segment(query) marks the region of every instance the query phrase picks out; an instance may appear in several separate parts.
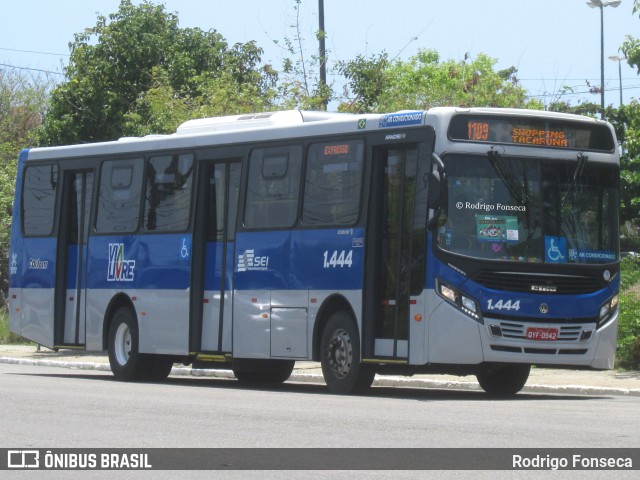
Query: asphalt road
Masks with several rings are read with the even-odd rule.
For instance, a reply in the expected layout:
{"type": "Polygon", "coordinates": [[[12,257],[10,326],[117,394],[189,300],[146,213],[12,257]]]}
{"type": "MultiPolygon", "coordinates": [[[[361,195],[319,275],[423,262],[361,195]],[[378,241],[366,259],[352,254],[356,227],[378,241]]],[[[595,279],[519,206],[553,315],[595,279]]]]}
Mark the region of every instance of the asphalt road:
{"type": "MultiPolygon", "coordinates": [[[[479,392],[375,387],[368,396],[350,397],[329,395],[323,385],[288,383],[272,389],[242,387],[235,380],[173,377],[163,384],[132,384],[116,382],[109,373],[68,370],[48,367],[0,364],[0,441],[5,448],[64,448],[233,447],[406,447],[591,448],[607,447],[640,448],[640,396],[586,396],[523,394],[508,400],[493,400],[479,392]]],[[[611,478],[624,478],[633,472],[574,472],[587,479],[592,474],[612,473],[611,478]]],[[[370,478],[415,478],[408,472],[391,476],[374,472],[370,478]]],[[[43,472],[50,478],[68,478],[70,472],[43,472]]],[[[223,478],[248,478],[241,472],[226,472],[223,478]]],[[[475,472],[473,478],[496,478],[487,472],[475,472]]],[[[270,471],[259,478],[284,478],[270,471]]],[[[148,478],[167,478],[161,471],[148,478]]],[[[460,472],[452,472],[451,478],[461,478],[460,472]]],[[[294,475],[287,474],[285,478],[305,478],[294,475]]],[[[555,472],[535,472],[543,476],[555,472]]]]}

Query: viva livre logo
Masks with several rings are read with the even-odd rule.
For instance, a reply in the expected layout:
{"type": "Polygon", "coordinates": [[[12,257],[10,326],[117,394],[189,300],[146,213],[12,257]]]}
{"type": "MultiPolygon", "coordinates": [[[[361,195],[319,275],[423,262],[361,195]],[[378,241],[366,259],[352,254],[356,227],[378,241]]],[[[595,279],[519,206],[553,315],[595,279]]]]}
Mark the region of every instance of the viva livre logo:
{"type": "Polygon", "coordinates": [[[118,244],[109,244],[109,258],[107,280],[110,281],[134,281],[135,260],[125,260],[124,244],[120,243],[118,244]]]}

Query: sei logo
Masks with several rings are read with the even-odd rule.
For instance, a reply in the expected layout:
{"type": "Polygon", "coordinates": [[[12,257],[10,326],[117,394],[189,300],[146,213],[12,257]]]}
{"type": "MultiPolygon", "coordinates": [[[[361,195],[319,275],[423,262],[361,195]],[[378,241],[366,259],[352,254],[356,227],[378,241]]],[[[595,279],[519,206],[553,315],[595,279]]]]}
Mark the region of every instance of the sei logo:
{"type": "Polygon", "coordinates": [[[353,251],[349,250],[348,252],[344,250],[340,251],[335,250],[331,252],[325,251],[323,255],[324,259],[323,264],[323,268],[327,269],[332,268],[338,268],[336,267],[345,268],[343,267],[351,268],[353,263],[353,251]]]}
{"type": "Polygon", "coordinates": [[[264,271],[268,270],[269,264],[269,256],[257,256],[254,249],[250,249],[245,251],[244,253],[238,256],[238,260],[237,269],[238,272],[255,271],[264,271]]]}

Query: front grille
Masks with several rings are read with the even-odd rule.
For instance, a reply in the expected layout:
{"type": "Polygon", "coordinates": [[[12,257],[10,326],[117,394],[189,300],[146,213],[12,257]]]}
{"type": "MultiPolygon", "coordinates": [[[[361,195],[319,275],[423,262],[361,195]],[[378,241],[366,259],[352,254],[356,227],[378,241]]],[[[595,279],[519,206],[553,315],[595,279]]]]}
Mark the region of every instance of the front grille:
{"type": "Polygon", "coordinates": [[[583,355],[587,353],[588,349],[557,349],[549,348],[545,349],[533,348],[507,347],[502,346],[498,345],[491,345],[491,350],[500,352],[533,354],[542,355],[583,355]]]}
{"type": "Polygon", "coordinates": [[[595,277],[564,275],[553,275],[521,274],[514,272],[497,272],[481,270],[469,277],[474,281],[489,289],[518,292],[549,294],[584,294],[596,292],[606,287],[607,283],[605,281],[595,277]]]}
{"type": "Polygon", "coordinates": [[[541,317],[522,317],[511,314],[502,314],[491,312],[489,317],[485,317],[486,321],[493,320],[505,320],[515,322],[522,322],[528,324],[538,324],[542,323],[549,324],[581,324],[598,323],[597,317],[580,317],[576,318],[570,317],[548,318],[540,316],[541,317]]]}
{"type": "MultiPolygon", "coordinates": [[[[545,323],[544,325],[558,330],[557,340],[533,341],[526,338],[528,328],[532,326],[532,322],[521,322],[513,320],[501,320],[493,318],[485,318],[486,327],[495,343],[490,346],[493,351],[506,353],[540,355],[585,355],[589,348],[584,348],[592,337],[592,333],[596,325],[583,319],[581,323],[563,324],[553,324],[545,323]],[[576,348],[570,347],[572,342],[576,348]],[[500,345],[498,339],[502,340],[500,345]]],[[[534,323],[538,328],[541,323],[534,323]]]]}
{"type": "MultiPolygon", "coordinates": [[[[503,321],[498,323],[502,332],[502,337],[516,339],[526,339],[526,335],[527,325],[519,323],[512,323],[503,321]]],[[[583,325],[561,325],[557,327],[559,329],[557,341],[575,341],[579,340],[584,327],[583,325]]]]}

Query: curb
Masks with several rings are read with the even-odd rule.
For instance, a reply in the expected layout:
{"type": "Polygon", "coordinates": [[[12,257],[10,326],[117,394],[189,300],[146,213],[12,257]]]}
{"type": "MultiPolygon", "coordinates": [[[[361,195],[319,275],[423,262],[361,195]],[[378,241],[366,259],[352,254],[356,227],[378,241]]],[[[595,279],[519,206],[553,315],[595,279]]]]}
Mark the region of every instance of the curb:
{"type": "MultiPolygon", "coordinates": [[[[373,386],[435,389],[442,390],[483,391],[476,382],[439,380],[419,378],[411,378],[392,376],[385,376],[375,378],[373,386]]],[[[532,384],[524,386],[522,393],[582,395],[625,396],[640,396],[640,389],[632,389],[577,385],[551,385],[532,384]]],[[[0,357],[0,363],[33,366],[41,366],[83,370],[89,370],[111,372],[109,364],[91,362],[68,362],[56,360],[16,358],[10,357],[0,357]]],[[[233,372],[229,370],[192,369],[191,367],[174,367],[170,375],[179,376],[208,377],[230,379],[235,379],[233,372]]],[[[294,371],[289,379],[295,382],[321,384],[325,383],[322,375],[310,373],[298,373],[294,371]]]]}

